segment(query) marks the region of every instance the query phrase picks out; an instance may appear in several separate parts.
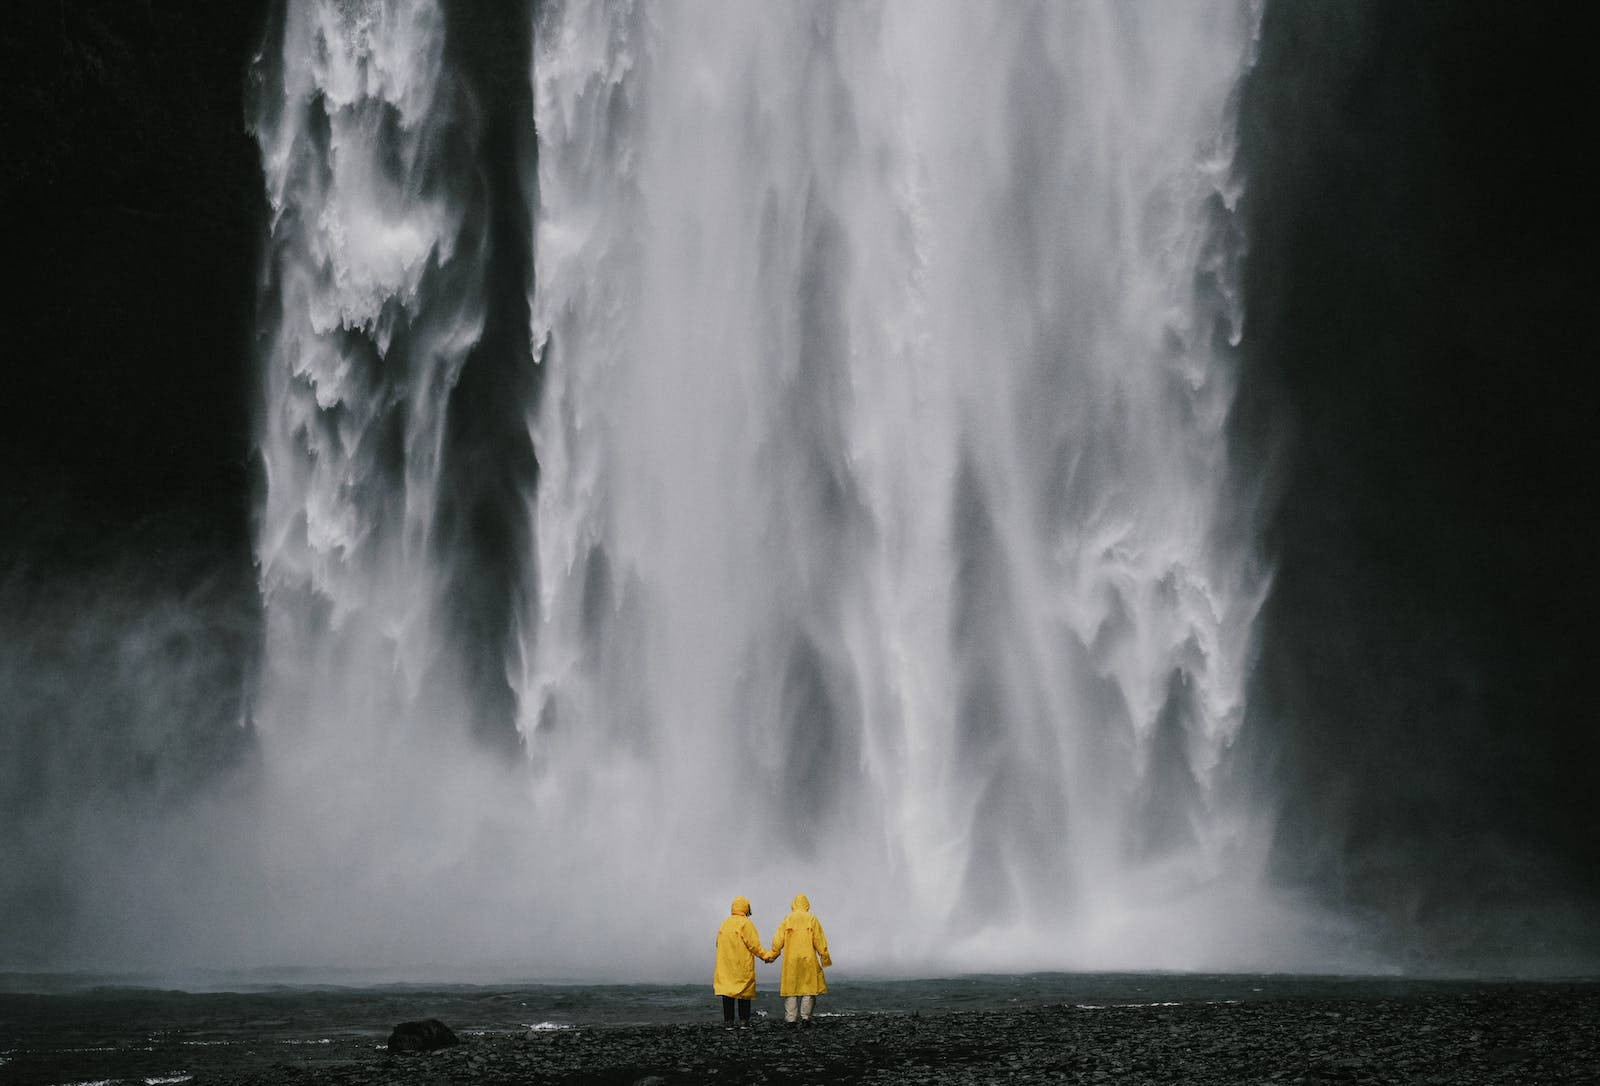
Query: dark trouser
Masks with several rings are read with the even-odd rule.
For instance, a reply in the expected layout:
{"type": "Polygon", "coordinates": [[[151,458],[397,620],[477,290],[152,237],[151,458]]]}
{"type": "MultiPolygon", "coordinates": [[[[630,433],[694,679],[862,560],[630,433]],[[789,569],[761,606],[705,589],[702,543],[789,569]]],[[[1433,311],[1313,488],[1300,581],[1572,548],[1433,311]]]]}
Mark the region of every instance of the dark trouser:
{"type": "Polygon", "coordinates": [[[747,1024],[750,1020],[753,1000],[749,999],[737,999],[735,997],[721,996],[724,1023],[732,1024],[734,1020],[735,1005],[737,1005],[739,1021],[747,1024]]]}

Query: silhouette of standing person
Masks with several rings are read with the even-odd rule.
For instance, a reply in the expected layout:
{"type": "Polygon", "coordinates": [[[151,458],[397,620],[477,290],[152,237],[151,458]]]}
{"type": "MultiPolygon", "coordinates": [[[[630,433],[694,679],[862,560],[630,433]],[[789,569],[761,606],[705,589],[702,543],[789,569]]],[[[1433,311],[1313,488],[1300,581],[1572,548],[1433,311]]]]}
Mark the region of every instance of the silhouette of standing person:
{"type": "Polygon", "coordinates": [[[815,998],[827,991],[823,968],[832,964],[825,933],[819,920],[811,913],[809,899],[803,894],[797,894],[793,900],[792,910],[779,924],[771,942],[772,957],[783,956],[780,976],[780,994],[785,998],[785,1022],[809,1024],[815,998]]]}
{"type": "Polygon", "coordinates": [[[758,932],[751,918],[751,906],[746,898],[737,895],[731,903],[730,916],[722,922],[715,940],[716,954],[713,979],[714,993],[721,997],[725,1029],[733,1029],[736,1007],[740,1030],[749,1028],[752,1003],[755,993],[754,957],[770,963],[774,957],[762,948],[758,932]]]}

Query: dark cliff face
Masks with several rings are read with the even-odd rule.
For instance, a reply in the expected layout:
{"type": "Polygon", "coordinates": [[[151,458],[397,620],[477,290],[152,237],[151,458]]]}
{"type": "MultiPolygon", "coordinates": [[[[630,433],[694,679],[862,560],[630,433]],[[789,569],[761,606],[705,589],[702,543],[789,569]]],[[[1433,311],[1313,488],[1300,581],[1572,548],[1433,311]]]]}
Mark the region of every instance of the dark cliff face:
{"type": "Polygon", "coordinates": [[[1575,170],[1576,115],[1593,94],[1570,25],[1550,7],[1511,10],[1489,4],[1325,4],[1280,0],[1266,10],[1260,63],[1245,92],[1243,127],[1250,196],[1249,363],[1236,419],[1241,459],[1264,470],[1276,497],[1267,542],[1277,562],[1246,744],[1279,800],[1274,874],[1340,903],[1377,909],[1398,937],[1492,954],[1549,922],[1582,941],[1582,910],[1600,891],[1600,820],[1590,795],[1600,779],[1600,735],[1588,706],[1596,644],[1592,473],[1597,457],[1589,263],[1579,235],[1593,183],[1575,170]]]}
{"type": "Polygon", "coordinates": [[[0,204],[5,210],[9,266],[4,376],[9,419],[0,432],[0,464],[9,498],[0,528],[4,537],[93,524],[102,535],[156,512],[182,516],[235,547],[243,541],[247,498],[249,349],[258,241],[264,206],[254,145],[244,129],[244,65],[264,26],[257,3],[218,5],[191,0],[157,4],[63,0],[15,5],[0,28],[0,88],[6,152],[0,165],[0,204]]]}
{"type": "Polygon", "coordinates": [[[484,329],[450,396],[443,461],[441,532],[435,544],[442,565],[450,570],[449,643],[457,646],[454,685],[472,693],[474,735],[512,757],[520,752],[515,700],[505,664],[517,636],[516,624],[532,590],[523,556],[534,546],[526,499],[536,487],[537,469],[528,421],[539,375],[531,365],[529,294],[533,284],[532,209],[526,203],[534,153],[530,0],[483,5],[461,0],[446,6],[448,46],[477,115],[482,166],[464,232],[481,238],[485,248],[484,329]]]}
{"type": "Polygon", "coordinates": [[[77,909],[116,854],[116,835],[237,783],[253,749],[246,700],[260,617],[249,543],[249,419],[251,321],[264,202],[256,151],[243,122],[244,67],[265,26],[257,3],[36,1],[9,6],[0,27],[0,184],[8,265],[0,387],[7,414],[0,435],[0,814],[7,826],[0,847],[1,962],[47,964],[75,951],[77,909]]]}

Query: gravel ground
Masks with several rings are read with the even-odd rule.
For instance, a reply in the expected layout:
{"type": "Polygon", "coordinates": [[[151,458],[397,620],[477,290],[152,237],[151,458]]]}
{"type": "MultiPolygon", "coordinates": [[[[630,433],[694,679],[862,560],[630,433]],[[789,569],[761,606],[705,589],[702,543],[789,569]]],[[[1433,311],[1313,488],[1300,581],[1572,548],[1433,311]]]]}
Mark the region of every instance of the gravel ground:
{"type": "Polygon", "coordinates": [[[986,1082],[1249,1084],[1304,1083],[1388,1083],[1436,1086],[1600,1082],[1600,990],[1579,989],[1386,1001],[1283,1001],[1166,1006],[1046,1007],[1010,1011],[828,1018],[800,1030],[764,1021],[746,1033],[725,1031],[717,1021],[701,1025],[596,1028],[468,1037],[456,1048],[405,1056],[355,1049],[287,1063],[198,1075],[194,1081],[240,1086],[285,1083],[640,1083],[943,1083],[986,1082]]]}

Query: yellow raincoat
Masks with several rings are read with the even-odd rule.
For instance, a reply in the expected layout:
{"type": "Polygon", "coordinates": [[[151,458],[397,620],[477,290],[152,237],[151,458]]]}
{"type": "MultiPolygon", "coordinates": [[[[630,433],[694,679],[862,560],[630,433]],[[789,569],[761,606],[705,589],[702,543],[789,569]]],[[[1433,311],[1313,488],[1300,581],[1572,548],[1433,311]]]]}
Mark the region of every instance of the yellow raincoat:
{"type": "Polygon", "coordinates": [[[803,894],[797,894],[793,901],[791,913],[780,922],[771,941],[771,954],[783,954],[780,976],[780,996],[822,995],[827,991],[822,967],[832,965],[822,924],[809,911],[809,899],[803,894]]]}
{"type": "Polygon", "coordinates": [[[751,906],[746,898],[739,896],[732,899],[731,915],[723,921],[716,938],[716,954],[713,980],[714,994],[741,999],[752,999],[755,994],[754,957],[770,960],[760,941],[758,931],[750,918],[751,906]]]}

